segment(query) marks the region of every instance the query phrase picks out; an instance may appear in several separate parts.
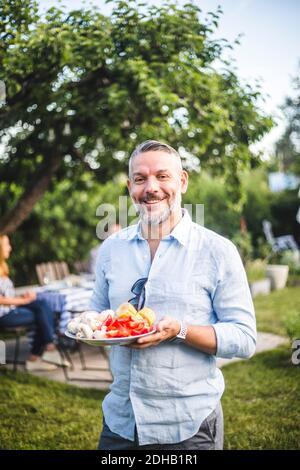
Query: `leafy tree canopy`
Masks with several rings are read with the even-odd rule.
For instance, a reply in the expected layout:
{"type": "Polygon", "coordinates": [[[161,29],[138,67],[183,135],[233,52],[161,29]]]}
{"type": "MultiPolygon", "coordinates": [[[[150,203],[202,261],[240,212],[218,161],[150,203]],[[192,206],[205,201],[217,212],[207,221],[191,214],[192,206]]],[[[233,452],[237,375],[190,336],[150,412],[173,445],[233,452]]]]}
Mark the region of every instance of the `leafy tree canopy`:
{"type": "Polygon", "coordinates": [[[0,79],[6,88],[6,98],[0,106],[0,136],[6,152],[0,157],[1,180],[6,182],[1,197],[0,232],[12,233],[24,221],[49,187],[54,177],[57,182],[71,177],[75,184],[83,171],[92,171],[100,182],[107,182],[117,173],[126,169],[127,158],[137,143],[150,138],[163,140],[180,149],[188,167],[202,166],[226,176],[227,191],[232,201],[237,202],[240,198],[239,174],[255,160],[248,147],[259,139],[270,129],[271,121],[255,104],[260,92],[241,83],[230,65],[223,61],[225,51],[230,45],[224,39],[216,40],[211,37],[218,26],[220,11],[208,13],[206,19],[196,4],[188,3],[181,7],[169,1],[158,7],[139,4],[135,1],[115,1],[111,17],[104,16],[96,8],[68,11],[64,8],[50,8],[42,17],[34,0],[2,0],[0,4],[0,79]],[[16,190],[8,192],[11,184],[18,186],[16,190]]]}

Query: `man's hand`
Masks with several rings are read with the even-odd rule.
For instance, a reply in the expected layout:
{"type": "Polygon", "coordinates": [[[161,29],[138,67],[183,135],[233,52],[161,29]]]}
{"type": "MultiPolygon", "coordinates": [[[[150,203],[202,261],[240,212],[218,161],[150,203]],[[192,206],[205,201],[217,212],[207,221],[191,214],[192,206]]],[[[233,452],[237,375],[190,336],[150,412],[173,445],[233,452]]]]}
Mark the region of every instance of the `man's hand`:
{"type": "Polygon", "coordinates": [[[163,341],[167,341],[176,337],[179,332],[180,328],[180,323],[176,319],[169,316],[165,316],[157,325],[156,328],[156,332],[150,335],[140,338],[138,338],[136,342],[129,345],[125,345],[125,346],[136,349],[143,349],[148,347],[157,345],[163,341]]]}

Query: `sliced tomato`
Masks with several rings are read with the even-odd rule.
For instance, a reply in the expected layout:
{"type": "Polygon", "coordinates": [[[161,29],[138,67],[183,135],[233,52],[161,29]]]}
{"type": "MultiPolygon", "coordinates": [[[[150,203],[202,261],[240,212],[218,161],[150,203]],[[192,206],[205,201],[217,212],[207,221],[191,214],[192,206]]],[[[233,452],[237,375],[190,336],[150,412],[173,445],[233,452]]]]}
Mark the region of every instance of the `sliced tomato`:
{"type": "Polygon", "coordinates": [[[119,332],[118,329],[112,329],[108,331],[106,331],[106,337],[117,337],[119,332]]]}
{"type": "Polygon", "coordinates": [[[103,324],[107,327],[106,332],[106,337],[111,338],[135,336],[143,334],[150,332],[154,328],[151,326],[149,326],[147,322],[143,320],[137,320],[131,316],[120,318],[112,318],[110,315],[103,324]]]}
{"type": "Polygon", "coordinates": [[[113,320],[113,319],[111,315],[108,315],[108,316],[104,322],[103,324],[104,326],[108,326],[112,324],[113,320]]]}
{"type": "Polygon", "coordinates": [[[126,325],[126,326],[130,323],[131,319],[130,317],[126,317],[118,319],[118,323],[121,325],[126,325]]]}
{"type": "Polygon", "coordinates": [[[138,328],[140,324],[141,325],[143,324],[143,322],[140,322],[136,320],[132,320],[128,322],[128,326],[131,328],[138,328]]]}
{"type": "Polygon", "coordinates": [[[145,327],[141,329],[137,329],[131,330],[131,335],[134,336],[141,335],[149,332],[153,329],[149,327],[145,327]]]}
{"type": "Polygon", "coordinates": [[[108,337],[126,337],[131,336],[131,331],[128,327],[127,329],[126,326],[118,324],[113,324],[115,325],[111,325],[107,328],[106,335],[108,337]]]}
{"type": "Polygon", "coordinates": [[[127,337],[132,336],[131,330],[127,328],[120,328],[119,331],[120,336],[123,337],[127,337]]]}
{"type": "Polygon", "coordinates": [[[114,319],[110,325],[108,325],[109,330],[110,329],[118,329],[120,326],[119,320],[118,319],[115,319],[115,321],[114,319]]]}

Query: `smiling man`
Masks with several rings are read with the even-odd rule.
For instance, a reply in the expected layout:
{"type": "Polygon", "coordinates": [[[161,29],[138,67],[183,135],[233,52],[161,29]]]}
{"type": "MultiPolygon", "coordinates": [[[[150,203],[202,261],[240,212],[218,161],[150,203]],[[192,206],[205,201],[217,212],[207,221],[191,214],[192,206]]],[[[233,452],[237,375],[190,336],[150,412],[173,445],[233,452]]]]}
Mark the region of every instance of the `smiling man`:
{"type": "Polygon", "coordinates": [[[139,223],[109,237],[101,246],[97,262],[96,280],[91,307],[98,310],[113,309],[135,295],[131,302],[140,307],[147,306],[155,311],[157,319],[156,332],[129,346],[113,346],[110,355],[110,364],[114,380],[103,404],[104,421],[99,448],[108,450],[143,449],[188,449],[223,449],[223,418],[220,400],[224,390],[224,380],[221,372],[216,366],[216,357],[230,358],[234,357],[247,358],[254,354],[256,341],[255,315],[245,272],[237,250],[230,241],[211,231],[192,222],[187,211],[181,208],[181,195],[187,190],[188,174],[182,168],[180,157],[176,150],[164,143],[151,140],[140,144],[132,154],[129,163],[128,190],[139,214],[139,223]]]}
{"type": "Polygon", "coordinates": [[[142,233],[148,241],[151,254],[151,259],[153,259],[157,248],[161,239],[172,231],[182,217],[181,202],[181,194],[186,192],[188,181],[188,173],[182,169],[180,156],[174,150],[155,141],[147,141],[135,149],[129,161],[129,172],[128,189],[139,215],[141,222],[141,229],[142,233]]]}

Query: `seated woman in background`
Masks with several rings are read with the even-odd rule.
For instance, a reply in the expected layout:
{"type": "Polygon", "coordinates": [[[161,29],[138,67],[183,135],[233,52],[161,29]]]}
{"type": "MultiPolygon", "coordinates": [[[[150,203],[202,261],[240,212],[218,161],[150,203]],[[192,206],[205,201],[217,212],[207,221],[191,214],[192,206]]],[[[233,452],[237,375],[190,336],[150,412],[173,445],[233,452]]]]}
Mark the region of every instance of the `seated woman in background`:
{"type": "Polygon", "coordinates": [[[53,370],[57,368],[57,365],[70,365],[67,361],[62,360],[53,341],[55,315],[44,300],[37,300],[35,292],[28,292],[20,296],[15,295],[14,287],[9,275],[9,269],[6,261],[9,257],[12,249],[9,239],[7,235],[0,235],[0,327],[12,327],[32,325],[35,327],[34,338],[31,350],[31,353],[26,362],[26,368],[28,371],[35,370],[53,370]]]}

